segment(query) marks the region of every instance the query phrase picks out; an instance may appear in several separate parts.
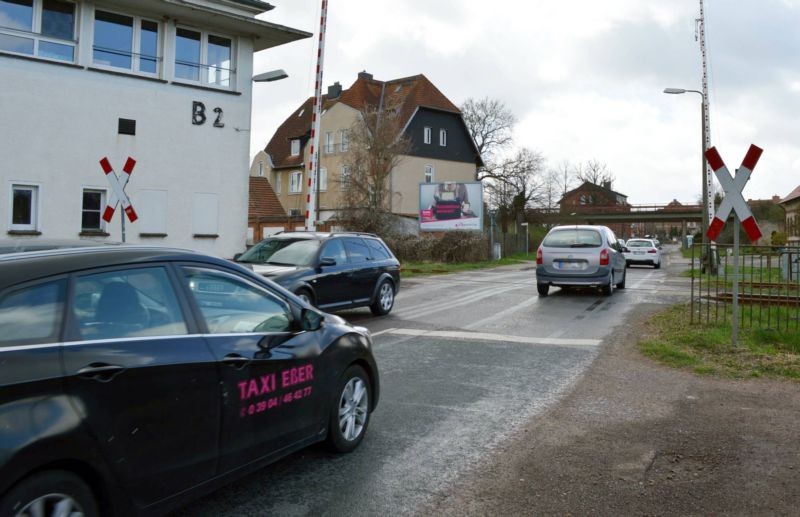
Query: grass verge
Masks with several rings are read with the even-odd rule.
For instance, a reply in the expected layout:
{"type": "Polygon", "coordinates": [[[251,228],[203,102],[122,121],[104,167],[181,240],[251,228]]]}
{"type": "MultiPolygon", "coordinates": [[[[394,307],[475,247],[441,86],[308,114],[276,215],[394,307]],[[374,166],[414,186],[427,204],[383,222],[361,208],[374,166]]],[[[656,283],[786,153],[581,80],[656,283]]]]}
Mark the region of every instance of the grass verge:
{"type": "Polygon", "coordinates": [[[401,277],[406,278],[423,275],[444,274],[472,270],[489,268],[498,266],[519,264],[528,261],[535,260],[536,256],[535,253],[526,255],[525,253],[517,253],[495,261],[485,261],[453,264],[437,262],[403,262],[401,265],[401,277]]]}
{"type": "Polygon", "coordinates": [[[663,364],[677,368],[688,369],[702,375],[717,375],[735,378],[764,377],[781,378],[800,381],[800,335],[793,331],[778,331],[759,328],[739,329],[739,346],[734,349],[731,344],[731,323],[712,323],[704,325],[691,324],[689,304],[672,307],[656,315],[647,323],[645,335],[638,343],[639,349],[646,355],[663,364]]]}

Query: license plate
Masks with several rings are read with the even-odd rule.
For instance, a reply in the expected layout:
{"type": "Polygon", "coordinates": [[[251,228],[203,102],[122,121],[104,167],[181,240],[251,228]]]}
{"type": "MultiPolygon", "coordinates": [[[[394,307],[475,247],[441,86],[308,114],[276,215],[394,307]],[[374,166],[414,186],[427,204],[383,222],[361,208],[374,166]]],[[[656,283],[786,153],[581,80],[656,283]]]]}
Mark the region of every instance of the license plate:
{"type": "Polygon", "coordinates": [[[562,261],[557,261],[558,268],[564,270],[575,270],[580,269],[580,265],[578,262],[562,261]]]}
{"type": "Polygon", "coordinates": [[[643,251],[634,251],[634,254],[637,255],[643,255],[646,253],[643,251]]]}

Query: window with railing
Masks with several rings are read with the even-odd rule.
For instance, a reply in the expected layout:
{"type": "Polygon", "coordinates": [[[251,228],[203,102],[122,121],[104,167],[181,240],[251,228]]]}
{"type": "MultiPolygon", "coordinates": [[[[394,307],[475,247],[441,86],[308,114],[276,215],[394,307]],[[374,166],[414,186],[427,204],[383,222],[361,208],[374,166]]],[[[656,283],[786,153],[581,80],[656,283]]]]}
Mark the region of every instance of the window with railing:
{"type": "Polygon", "coordinates": [[[332,154],[336,152],[336,147],[334,139],[334,133],[331,131],[326,131],[325,135],[324,154],[332,154]]]}
{"type": "Polygon", "coordinates": [[[100,10],[96,10],[94,22],[93,64],[98,66],[122,69],[138,73],[153,75],[158,73],[160,59],[158,55],[159,41],[159,24],[154,21],[123,14],[100,10]]]}
{"type": "Polygon", "coordinates": [[[203,32],[179,27],[176,32],[175,61],[175,78],[207,85],[230,88],[235,70],[233,63],[233,43],[232,39],[203,32]]]}
{"type": "Polygon", "coordinates": [[[340,129],[341,150],[343,153],[348,151],[349,147],[349,131],[346,129],[342,129],[341,131],[340,129]]]}
{"type": "Polygon", "coordinates": [[[3,51],[66,62],[74,62],[76,57],[75,47],[76,5],[72,2],[57,0],[0,0],[0,51],[3,51]]]}

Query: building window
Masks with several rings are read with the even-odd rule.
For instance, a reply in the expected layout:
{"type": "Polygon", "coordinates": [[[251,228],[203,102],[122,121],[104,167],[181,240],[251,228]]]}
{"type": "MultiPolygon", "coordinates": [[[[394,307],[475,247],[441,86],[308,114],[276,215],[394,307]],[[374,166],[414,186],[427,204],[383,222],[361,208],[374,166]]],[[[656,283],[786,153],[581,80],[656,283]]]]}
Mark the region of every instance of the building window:
{"type": "Polygon", "coordinates": [[[302,188],[302,171],[291,172],[290,178],[289,193],[300,193],[302,188]]]}
{"type": "Polygon", "coordinates": [[[320,168],[319,171],[318,186],[319,184],[319,191],[322,192],[327,190],[327,169],[325,168],[320,168]]]}
{"type": "Polygon", "coordinates": [[[233,46],[232,39],[183,28],[177,28],[176,35],[175,58],[175,78],[221,87],[231,87],[231,76],[235,71],[232,64],[233,46]]]}
{"type": "Polygon", "coordinates": [[[158,70],[157,66],[158,56],[158,22],[146,20],[131,16],[98,10],[95,14],[94,29],[93,64],[124,69],[147,74],[156,74],[158,70]]]}
{"type": "Polygon", "coordinates": [[[0,50],[68,62],[75,62],[75,3],[56,0],[0,0],[0,50]]]}
{"type": "Polygon", "coordinates": [[[430,144],[431,142],[431,137],[432,131],[431,127],[424,127],[424,143],[426,144],[430,144]]]}
{"type": "Polygon", "coordinates": [[[300,140],[298,139],[295,139],[291,140],[291,155],[294,156],[298,156],[300,153],[300,140]]]}
{"type": "Polygon", "coordinates": [[[433,183],[434,181],[434,167],[431,165],[427,165],[425,166],[424,177],[424,182],[427,183],[433,183]]]}
{"type": "Polygon", "coordinates": [[[264,175],[264,166],[263,162],[259,162],[258,165],[258,175],[259,177],[263,177],[264,175]]]}
{"type": "Polygon", "coordinates": [[[37,231],[38,207],[38,187],[29,185],[18,185],[14,184],[12,188],[11,215],[10,230],[33,231],[37,231]]]}
{"type": "Polygon", "coordinates": [[[325,134],[325,143],[324,152],[327,154],[331,154],[335,152],[334,135],[332,131],[327,131],[325,134]]]}
{"type": "Polygon", "coordinates": [[[347,152],[349,148],[349,132],[347,129],[343,129],[340,131],[341,147],[341,151],[343,152],[347,152]]]}
{"type": "Polygon", "coordinates": [[[445,129],[440,129],[439,136],[439,145],[442,146],[446,146],[447,144],[447,130],[445,129]]]}
{"type": "Polygon", "coordinates": [[[82,199],[81,231],[104,231],[104,220],[100,217],[105,207],[106,192],[102,190],[90,189],[84,189],[82,199]]]}
{"type": "Polygon", "coordinates": [[[280,172],[276,172],[276,174],[275,179],[276,177],[275,186],[276,192],[277,194],[281,194],[282,188],[282,175],[280,172]]]}
{"type": "Polygon", "coordinates": [[[348,184],[350,180],[350,172],[348,166],[342,166],[340,172],[340,181],[341,189],[344,190],[348,187],[348,184]]]}

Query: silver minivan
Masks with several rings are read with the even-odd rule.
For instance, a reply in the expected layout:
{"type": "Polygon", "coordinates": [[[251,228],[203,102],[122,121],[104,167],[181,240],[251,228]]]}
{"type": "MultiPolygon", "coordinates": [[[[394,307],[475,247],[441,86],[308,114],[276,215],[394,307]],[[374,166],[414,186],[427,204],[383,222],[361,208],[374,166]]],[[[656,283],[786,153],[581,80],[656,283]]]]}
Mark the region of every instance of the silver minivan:
{"type": "Polygon", "coordinates": [[[599,287],[605,295],[611,295],[615,286],[621,289],[625,288],[626,274],[626,264],[623,252],[625,248],[617,240],[614,233],[606,226],[573,225],[575,226],[557,226],[550,230],[537,250],[537,266],[536,271],[538,292],[540,296],[547,296],[550,286],[565,287],[569,286],[592,287],[599,287]]]}

